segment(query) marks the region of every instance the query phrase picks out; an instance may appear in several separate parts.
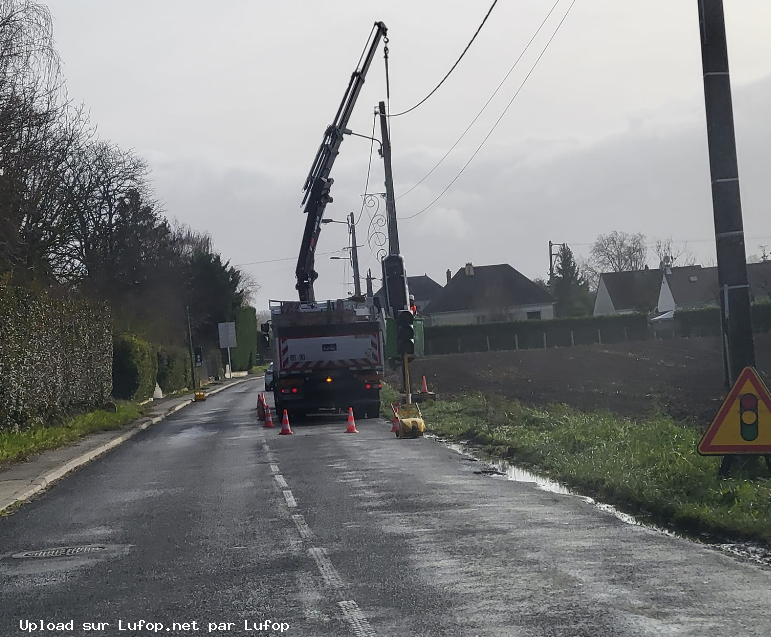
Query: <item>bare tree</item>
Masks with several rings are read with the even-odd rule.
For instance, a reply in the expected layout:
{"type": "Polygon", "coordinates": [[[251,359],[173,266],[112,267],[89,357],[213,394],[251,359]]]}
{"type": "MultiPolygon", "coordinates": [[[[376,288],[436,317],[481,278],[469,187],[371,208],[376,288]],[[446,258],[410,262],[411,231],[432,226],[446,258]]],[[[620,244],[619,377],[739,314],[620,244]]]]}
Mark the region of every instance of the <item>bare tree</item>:
{"type": "Polygon", "coordinates": [[[644,235],[639,232],[635,234],[614,231],[608,234],[598,236],[591,249],[590,261],[592,265],[592,270],[596,272],[619,272],[640,270],[645,267],[647,260],[647,248],[644,235]]]}
{"type": "Polygon", "coordinates": [[[665,239],[656,239],[654,243],[653,250],[658,258],[659,266],[677,267],[696,265],[696,259],[692,251],[688,248],[687,243],[680,247],[675,247],[672,237],[665,239]]]}
{"type": "Polygon", "coordinates": [[[213,250],[212,238],[210,234],[203,232],[196,231],[188,225],[180,222],[174,219],[170,224],[173,241],[177,252],[181,258],[189,259],[199,252],[210,254],[213,250]]]}
{"type": "Polygon", "coordinates": [[[73,180],[68,195],[68,202],[73,214],[72,240],[70,246],[70,261],[74,264],[73,273],[76,278],[88,281],[90,287],[108,293],[120,266],[121,242],[126,236],[120,230],[127,222],[127,211],[140,207],[155,209],[155,204],[150,193],[147,181],[147,165],[130,151],[126,151],[108,142],[99,141],[85,144],[73,158],[71,169],[73,180]]]}
{"type": "Polygon", "coordinates": [[[255,275],[249,272],[236,268],[240,274],[240,280],[241,290],[243,294],[243,304],[249,304],[254,303],[255,298],[261,287],[255,275]]]}
{"type": "Polygon", "coordinates": [[[60,236],[61,216],[49,205],[56,197],[58,171],[77,128],[64,101],[59,59],[53,46],[53,31],[50,13],[44,5],[28,0],[0,0],[0,210],[0,270],[25,280],[50,273],[49,253],[60,236]]]}

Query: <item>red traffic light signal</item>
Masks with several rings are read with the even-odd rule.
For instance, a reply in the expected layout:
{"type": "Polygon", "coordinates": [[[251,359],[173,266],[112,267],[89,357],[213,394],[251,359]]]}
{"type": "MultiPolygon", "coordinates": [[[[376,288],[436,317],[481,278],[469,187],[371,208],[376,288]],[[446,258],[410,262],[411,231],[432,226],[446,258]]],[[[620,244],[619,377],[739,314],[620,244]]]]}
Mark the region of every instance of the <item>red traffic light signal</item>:
{"type": "Polygon", "coordinates": [[[758,436],[758,398],[755,394],[747,393],[741,396],[739,400],[740,410],[740,422],[741,436],[744,440],[749,441],[755,440],[758,436]]]}

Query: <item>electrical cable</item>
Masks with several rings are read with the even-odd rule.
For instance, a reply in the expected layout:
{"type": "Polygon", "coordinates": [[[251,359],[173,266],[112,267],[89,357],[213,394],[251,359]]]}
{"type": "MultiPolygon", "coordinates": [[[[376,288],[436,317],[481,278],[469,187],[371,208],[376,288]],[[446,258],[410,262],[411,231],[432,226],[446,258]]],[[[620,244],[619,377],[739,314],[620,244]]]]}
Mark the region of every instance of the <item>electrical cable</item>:
{"type": "Polygon", "coordinates": [[[519,94],[529,78],[546,52],[567,18],[577,0],[572,0],[572,2],[539,56],[500,116],[482,142],[459,172],[441,193],[430,203],[420,211],[411,215],[404,217],[399,217],[399,219],[404,220],[415,218],[430,208],[444,195],[463,173],[483,147],[486,142],[495,130],[502,119],[519,94]]]}
{"type": "Polygon", "coordinates": [[[409,189],[397,197],[397,200],[405,196],[416,188],[432,174],[443,162],[462,140],[483,113],[502,87],[508,78],[517,66],[543,28],[550,17],[561,1],[557,0],[556,1],[546,16],[521,53],[485,104],[461,135],[433,168],[420,180],[409,189]]]}
{"type": "Polygon", "coordinates": [[[442,80],[439,83],[425,98],[410,108],[402,112],[395,114],[389,114],[388,117],[397,117],[408,113],[417,108],[429,99],[441,86],[458,65],[476,38],[490,15],[498,0],[494,0],[482,22],[473,36],[463,51],[458,59],[442,80]]]}
{"type": "Polygon", "coordinates": [[[375,141],[374,140],[375,129],[377,120],[377,114],[373,114],[373,124],[371,138],[371,144],[369,161],[364,192],[365,195],[362,200],[362,206],[358,217],[354,224],[357,225],[361,219],[365,208],[366,194],[368,191],[369,182],[371,170],[374,145],[375,141]]]}
{"type": "MultiPolygon", "coordinates": [[[[286,257],[284,258],[272,259],[268,260],[252,262],[237,264],[235,264],[231,267],[240,267],[254,265],[265,264],[286,261],[296,260],[298,257],[286,257]]],[[[344,251],[344,249],[340,249],[335,251],[322,253],[317,254],[316,256],[327,256],[337,254],[344,251]]]]}

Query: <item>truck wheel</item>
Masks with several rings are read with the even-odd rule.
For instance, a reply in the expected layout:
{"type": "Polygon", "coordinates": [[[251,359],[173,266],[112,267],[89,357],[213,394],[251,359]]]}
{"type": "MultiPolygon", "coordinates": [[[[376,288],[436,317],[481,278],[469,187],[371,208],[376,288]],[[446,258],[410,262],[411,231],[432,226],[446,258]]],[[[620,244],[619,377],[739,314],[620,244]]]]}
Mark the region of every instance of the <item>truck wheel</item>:
{"type": "Polygon", "coordinates": [[[355,419],[360,420],[366,418],[366,405],[364,404],[353,405],[353,414],[355,419]]]}
{"type": "Polygon", "coordinates": [[[380,414],[380,401],[367,403],[366,407],[367,417],[370,418],[378,418],[380,414]]]}

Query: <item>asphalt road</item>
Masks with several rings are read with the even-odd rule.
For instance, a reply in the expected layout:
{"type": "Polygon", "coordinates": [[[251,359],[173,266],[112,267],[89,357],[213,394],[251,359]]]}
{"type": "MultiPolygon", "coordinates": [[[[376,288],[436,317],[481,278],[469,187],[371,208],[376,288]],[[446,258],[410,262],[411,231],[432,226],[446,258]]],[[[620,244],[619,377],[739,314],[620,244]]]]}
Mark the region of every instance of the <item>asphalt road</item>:
{"type": "Polygon", "coordinates": [[[0,522],[0,635],[293,635],[521,637],[690,636],[768,636],[771,632],[771,570],[699,545],[625,523],[578,498],[550,493],[528,484],[476,473],[482,467],[433,440],[397,440],[384,420],[358,421],[359,435],[346,434],[344,417],[295,427],[292,437],[261,428],[254,409],[258,385],[250,381],[186,408],[74,474],[0,522]],[[25,552],[80,546],[71,556],[20,557],[25,552]],[[29,633],[40,622],[65,625],[29,633]],[[110,623],[100,630],[84,630],[83,623],[110,623]]]}

